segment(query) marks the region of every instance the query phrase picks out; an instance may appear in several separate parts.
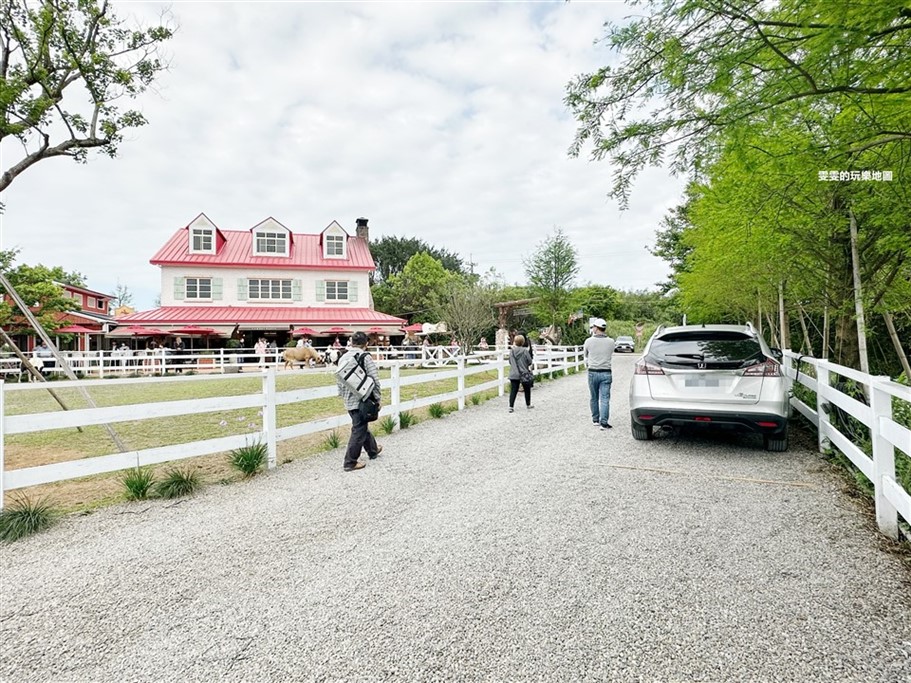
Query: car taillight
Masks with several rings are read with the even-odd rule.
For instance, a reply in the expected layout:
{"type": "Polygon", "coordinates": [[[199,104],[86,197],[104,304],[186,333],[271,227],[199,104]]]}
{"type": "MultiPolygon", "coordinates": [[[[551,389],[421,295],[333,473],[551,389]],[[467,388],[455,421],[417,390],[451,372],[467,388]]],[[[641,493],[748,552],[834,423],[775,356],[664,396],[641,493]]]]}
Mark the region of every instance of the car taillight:
{"type": "Polygon", "coordinates": [[[745,369],[742,374],[743,376],[762,377],[781,377],[780,364],[770,358],[763,363],[751,366],[745,369]]]}
{"type": "Polygon", "coordinates": [[[656,365],[648,363],[643,360],[636,362],[634,374],[639,375],[664,375],[663,369],[656,365]]]}

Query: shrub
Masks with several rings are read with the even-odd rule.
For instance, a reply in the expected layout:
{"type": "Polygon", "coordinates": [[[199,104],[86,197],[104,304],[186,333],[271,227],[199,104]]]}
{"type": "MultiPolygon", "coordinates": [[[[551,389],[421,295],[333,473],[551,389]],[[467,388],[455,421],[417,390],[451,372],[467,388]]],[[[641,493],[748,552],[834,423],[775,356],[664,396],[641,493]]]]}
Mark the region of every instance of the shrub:
{"type": "Polygon", "coordinates": [[[396,421],[394,417],[389,414],[380,421],[379,425],[381,430],[386,434],[391,434],[394,430],[396,425],[396,421]]]}
{"type": "Polygon", "coordinates": [[[121,482],[126,490],[126,498],[129,500],[141,500],[147,498],[154,484],[154,474],[150,468],[136,467],[125,473],[121,478],[121,482]]]}
{"type": "Polygon", "coordinates": [[[50,527],[57,518],[57,514],[52,508],[46,499],[39,499],[33,502],[28,497],[16,498],[8,507],[0,511],[0,540],[10,543],[24,537],[38,532],[50,527]]]}
{"type": "Polygon", "coordinates": [[[201,483],[195,471],[189,469],[183,470],[175,468],[165,473],[164,478],[156,486],[156,491],[162,498],[171,499],[189,495],[195,492],[200,487],[201,483]]]}
{"type": "Polygon", "coordinates": [[[428,408],[429,414],[434,418],[442,418],[446,413],[444,406],[440,403],[432,403],[428,408]]]}
{"type": "Polygon", "coordinates": [[[231,451],[229,458],[230,465],[238,470],[246,477],[252,477],[260,470],[265,463],[268,453],[268,448],[266,443],[256,442],[231,451]]]}
{"type": "Polygon", "coordinates": [[[399,415],[399,425],[401,429],[406,429],[417,422],[414,414],[408,411],[402,411],[399,415]]]}
{"type": "Polygon", "coordinates": [[[340,446],[341,440],[340,436],[337,430],[332,430],[326,437],[324,441],[324,446],[326,450],[332,450],[337,448],[340,446]]]}

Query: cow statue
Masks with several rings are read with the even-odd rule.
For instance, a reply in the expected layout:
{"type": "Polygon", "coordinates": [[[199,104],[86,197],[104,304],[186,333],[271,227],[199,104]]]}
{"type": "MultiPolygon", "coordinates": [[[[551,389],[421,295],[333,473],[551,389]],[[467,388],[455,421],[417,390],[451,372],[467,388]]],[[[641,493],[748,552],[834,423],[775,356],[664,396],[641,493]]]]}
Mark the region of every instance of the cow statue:
{"type": "Polygon", "coordinates": [[[539,332],[539,338],[542,343],[550,345],[559,345],[562,338],[562,330],[554,325],[550,325],[548,328],[542,328],[539,332]]]}
{"type": "Polygon", "coordinates": [[[324,362],[323,356],[312,347],[303,346],[285,349],[282,355],[285,369],[291,368],[292,370],[295,363],[301,363],[308,367],[324,362]]]}
{"type": "Polygon", "coordinates": [[[328,364],[337,365],[343,351],[344,350],[340,349],[330,347],[327,350],[324,357],[326,363],[328,364]]]}

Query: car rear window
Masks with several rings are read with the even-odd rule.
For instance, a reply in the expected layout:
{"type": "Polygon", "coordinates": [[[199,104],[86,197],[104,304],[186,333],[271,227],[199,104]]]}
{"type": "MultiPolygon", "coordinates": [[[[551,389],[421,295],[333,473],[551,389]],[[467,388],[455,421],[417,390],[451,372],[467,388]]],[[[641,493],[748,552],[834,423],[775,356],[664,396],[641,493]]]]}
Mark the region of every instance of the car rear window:
{"type": "Polygon", "coordinates": [[[654,340],[650,348],[649,355],[651,361],[665,367],[699,367],[708,369],[741,368],[761,362],[765,358],[757,339],[737,333],[723,332],[697,334],[693,333],[669,335],[654,340]]]}

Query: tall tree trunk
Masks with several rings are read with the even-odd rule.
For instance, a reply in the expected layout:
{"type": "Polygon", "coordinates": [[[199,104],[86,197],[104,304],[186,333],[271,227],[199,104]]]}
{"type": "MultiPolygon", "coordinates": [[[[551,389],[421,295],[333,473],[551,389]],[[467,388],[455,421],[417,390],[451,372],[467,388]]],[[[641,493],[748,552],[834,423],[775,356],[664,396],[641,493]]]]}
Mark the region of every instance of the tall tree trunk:
{"type": "Polygon", "coordinates": [[[811,341],[809,335],[802,306],[798,303],[798,312],[799,322],[803,333],[804,345],[802,348],[805,349],[807,354],[814,357],[814,353],[811,341]]]}
{"type": "Polygon", "coordinates": [[[788,328],[788,322],[784,302],[784,283],[779,282],[778,289],[779,322],[780,336],[780,348],[785,349],[790,349],[790,338],[788,328]]]}
{"type": "Polygon", "coordinates": [[[882,313],[889,335],[897,354],[902,367],[904,375],[907,381],[911,383],[911,366],[908,357],[903,348],[895,328],[891,313],[887,312],[882,313]]]}
{"type": "Polygon", "coordinates": [[[857,346],[860,365],[860,370],[869,375],[869,364],[866,340],[866,328],[864,316],[858,247],[857,225],[855,216],[852,209],[849,209],[852,267],[854,291],[855,315],[857,330],[857,346]]]}

